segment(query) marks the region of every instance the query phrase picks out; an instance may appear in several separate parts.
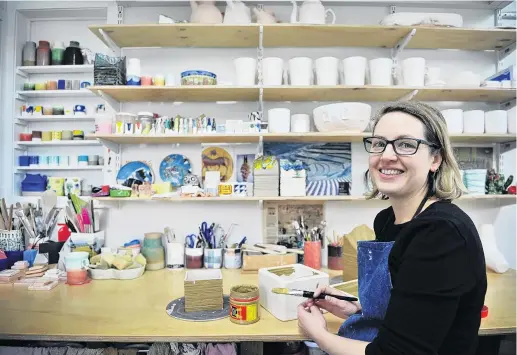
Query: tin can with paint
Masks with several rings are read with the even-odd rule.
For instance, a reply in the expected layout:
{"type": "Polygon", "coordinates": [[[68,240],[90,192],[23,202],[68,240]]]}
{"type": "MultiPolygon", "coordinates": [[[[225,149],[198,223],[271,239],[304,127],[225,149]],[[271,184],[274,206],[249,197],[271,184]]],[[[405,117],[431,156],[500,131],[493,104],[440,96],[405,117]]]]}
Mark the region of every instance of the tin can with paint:
{"type": "Polygon", "coordinates": [[[234,323],[242,325],[252,324],[258,322],[260,318],[259,290],[257,286],[253,285],[236,285],[231,288],[230,295],[230,320],[234,323]]]}

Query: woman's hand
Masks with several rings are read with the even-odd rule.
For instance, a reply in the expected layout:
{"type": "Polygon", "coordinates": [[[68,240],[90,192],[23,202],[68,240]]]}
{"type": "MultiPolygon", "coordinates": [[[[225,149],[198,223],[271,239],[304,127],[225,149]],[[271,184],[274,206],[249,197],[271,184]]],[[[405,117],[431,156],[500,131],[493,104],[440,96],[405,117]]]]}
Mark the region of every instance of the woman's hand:
{"type": "Polygon", "coordinates": [[[306,301],[298,306],[298,324],[303,333],[307,335],[310,339],[314,340],[318,339],[320,334],[327,331],[326,321],[320,309],[314,305],[307,307],[307,304],[311,301],[306,301]]]}
{"type": "MultiPolygon", "coordinates": [[[[328,296],[324,299],[318,299],[308,300],[305,305],[310,308],[313,304],[320,308],[325,310],[331,313],[340,318],[344,319],[356,313],[362,309],[360,303],[356,301],[352,302],[340,300],[333,297],[328,296]]],[[[314,297],[318,297],[322,293],[346,296],[354,296],[350,294],[336,289],[331,287],[321,286],[314,293],[314,297]]]]}

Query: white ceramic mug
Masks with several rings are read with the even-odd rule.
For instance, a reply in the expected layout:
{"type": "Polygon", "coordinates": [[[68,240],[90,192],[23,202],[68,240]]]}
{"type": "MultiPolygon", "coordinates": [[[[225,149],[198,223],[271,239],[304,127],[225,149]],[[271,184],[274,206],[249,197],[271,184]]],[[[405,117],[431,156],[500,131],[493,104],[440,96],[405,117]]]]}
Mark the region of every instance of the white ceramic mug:
{"type": "Polygon", "coordinates": [[[412,57],[414,58],[409,58],[402,61],[402,69],[403,85],[407,86],[420,87],[424,86],[425,73],[426,69],[425,63],[425,59],[421,57],[412,57]]]}
{"type": "Polygon", "coordinates": [[[508,128],[507,111],[503,110],[494,110],[492,111],[485,112],[485,132],[492,134],[503,134],[507,133],[508,128]]]}
{"type": "Polygon", "coordinates": [[[312,84],[313,71],[312,66],[312,59],[307,57],[297,57],[289,60],[288,64],[289,66],[289,72],[290,84],[294,86],[308,86],[312,84]]]}
{"type": "Polygon", "coordinates": [[[472,110],[468,111],[464,111],[463,116],[463,122],[464,120],[463,127],[464,127],[463,132],[466,133],[482,134],[485,130],[485,122],[484,111],[480,110],[472,110]]]}
{"type": "Polygon", "coordinates": [[[390,58],[378,58],[369,61],[370,81],[371,85],[384,86],[391,86],[393,81],[392,78],[393,78],[392,74],[393,60],[390,58]]]}
{"type": "Polygon", "coordinates": [[[303,133],[310,132],[310,116],[307,114],[295,114],[291,116],[291,132],[298,133],[303,133]]]}
{"type": "Polygon", "coordinates": [[[442,110],[441,112],[446,122],[449,134],[459,134],[463,133],[463,109],[448,109],[446,110],[442,110]]]}
{"type": "Polygon", "coordinates": [[[290,132],[290,110],[285,108],[276,108],[268,110],[268,122],[269,132],[274,133],[286,133],[290,132]]]}
{"type": "Polygon", "coordinates": [[[236,71],[237,85],[242,86],[251,86],[255,85],[255,81],[257,65],[257,62],[255,58],[247,57],[243,57],[234,59],[234,63],[236,71]]]}
{"type": "Polygon", "coordinates": [[[317,85],[321,85],[336,86],[338,83],[338,66],[339,60],[334,57],[323,57],[316,59],[315,63],[316,69],[316,77],[317,85]]]}
{"type": "Polygon", "coordinates": [[[262,63],[263,75],[263,85],[268,86],[275,86],[282,85],[283,73],[283,59],[276,57],[269,57],[263,59],[262,63]]]}
{"type": "Polygon", "coordinates": [[[343,59],[344,85],[359,86],[365,85],[367,58],[359,56],[355,56],[343,59]]]}
{"type": "Polygon", "coordinates": [[[437,67],[429,67],[426,69],[425,78],[425,85],[434,85],[440,82],[441,68],[437,67]]]}

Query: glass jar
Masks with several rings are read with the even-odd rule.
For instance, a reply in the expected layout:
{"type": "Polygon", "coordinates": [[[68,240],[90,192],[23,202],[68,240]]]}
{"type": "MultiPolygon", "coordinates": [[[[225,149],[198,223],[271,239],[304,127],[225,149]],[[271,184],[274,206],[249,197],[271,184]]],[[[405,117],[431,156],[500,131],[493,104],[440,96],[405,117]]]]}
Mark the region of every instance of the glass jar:
{"type": "Polygon", "coordinates": [[[153,126],[154,120],[154,115],[150,112],[138,112],[138,120],[140,121],[142,128],[142,134],[149,135],[153,126]]]}
{"type": "Polygon", "coordinates": [[[36,43],[31,41],[27,41],[24,46],[23,48],[22,55],[22,65],[25,66],[35,66],[36,64],[36,43]]]}
{"type": "Polygon", "coordinates": [[[36,65],[39,66],[47,66],[51,64],[50,46],[48,41],[39,41],[39,45],[36,52],[36,65]]]}

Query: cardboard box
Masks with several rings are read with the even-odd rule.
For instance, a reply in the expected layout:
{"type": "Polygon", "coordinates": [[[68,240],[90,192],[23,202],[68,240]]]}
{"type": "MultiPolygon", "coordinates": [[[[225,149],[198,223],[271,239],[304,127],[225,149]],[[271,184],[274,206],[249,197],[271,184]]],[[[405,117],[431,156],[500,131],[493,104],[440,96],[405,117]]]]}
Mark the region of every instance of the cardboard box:
{"type": "Polygon", "coordinates": [[[220,269],[196,269],[192,270],[188,270],[185,274],[184,284],[185,304],[185,312],[204,311],[210,311],[221,310],[223,307],[223,289],[222,274],[220,269]]]}

